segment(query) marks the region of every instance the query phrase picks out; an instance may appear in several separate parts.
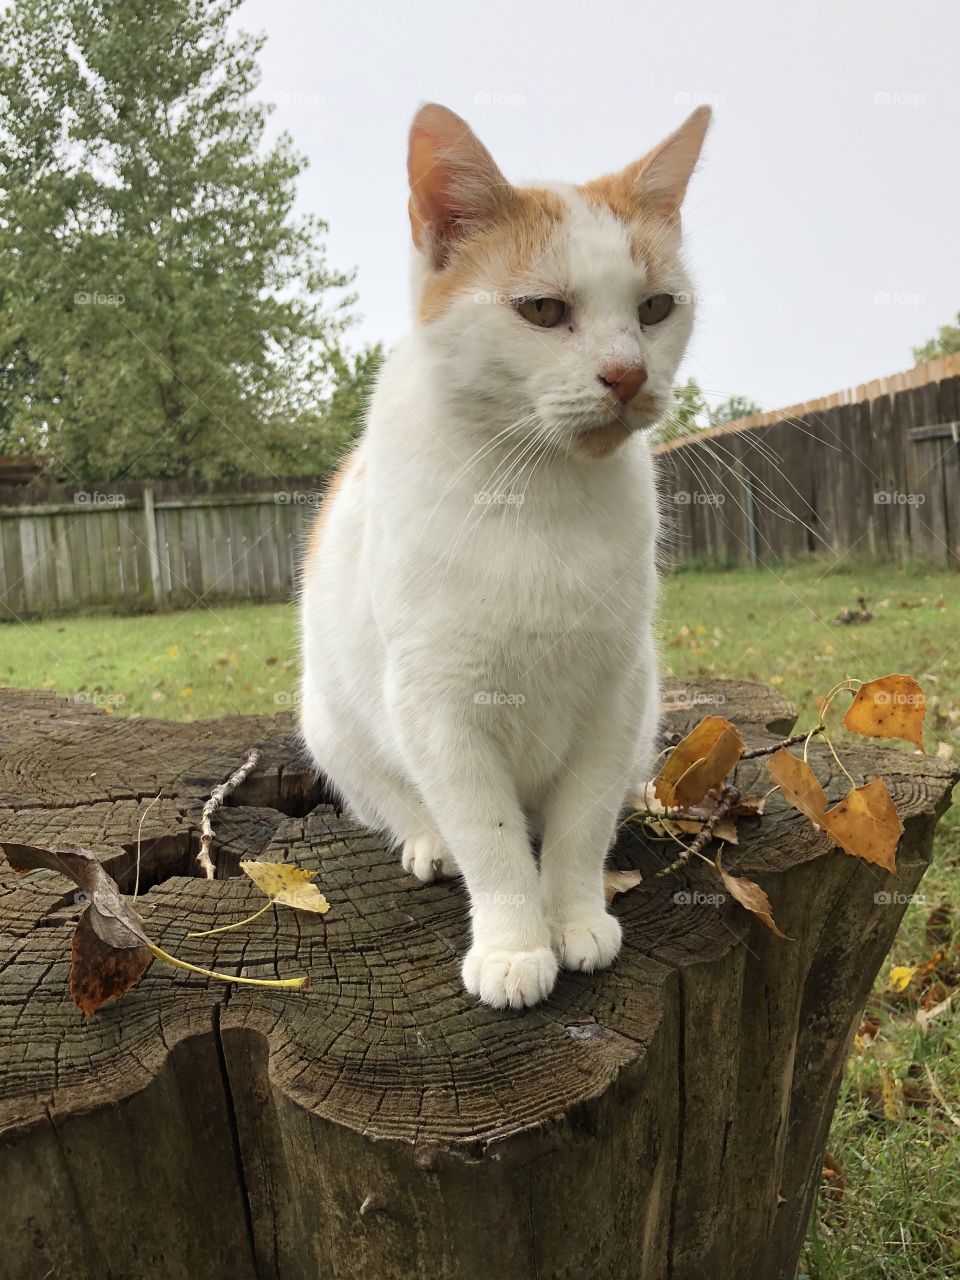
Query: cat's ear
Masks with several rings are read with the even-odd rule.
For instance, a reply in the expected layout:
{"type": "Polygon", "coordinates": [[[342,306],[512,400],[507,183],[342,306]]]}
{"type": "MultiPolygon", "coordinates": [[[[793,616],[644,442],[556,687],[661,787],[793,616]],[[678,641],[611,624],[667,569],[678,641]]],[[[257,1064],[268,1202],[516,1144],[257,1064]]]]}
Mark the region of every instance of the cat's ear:
{"type": "Polygon", "coordinates": [[[419,110],[411,126],[408,154],[408,170],[410,190],[409,211],[414,242],[418,248],[428,254],[437,268],[445,264],[456,241],[483,223],[494,220],[508,202],[512,189],[483,145],[463,119],[439,104],[427,104],[419,110]]]}
{"type": "Polygon", "coordinates": [[[711,109],[707,106],[699,106],[680,127],[640,160],[626,169],[623,176],[631,184],[645,206],[671,222],[677,218],[690,179],[697,163],[711,118],[711,109]]]}

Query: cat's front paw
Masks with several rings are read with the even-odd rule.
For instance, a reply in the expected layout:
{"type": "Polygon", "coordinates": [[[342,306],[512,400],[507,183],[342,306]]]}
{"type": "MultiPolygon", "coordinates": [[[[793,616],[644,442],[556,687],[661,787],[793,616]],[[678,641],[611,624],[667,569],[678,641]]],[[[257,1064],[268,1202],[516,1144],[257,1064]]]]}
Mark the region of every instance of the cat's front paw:
{"type": "Polygon", "coordinates": [[[535,1004],[549,995],[555,985],[558,969],[557,958],[549,947],[518,951],[505,949],[480,943],[470,948],[463,962],[462,975],[465,988],[484,1003],[496,1008],[520,1008],[535,1004]]]}
{"type": "Polygon", "coordinates": [[[425,832],[404,842],[401,860],[403,868],[415,875],[421,882],[428,882],[457,874],[457,868],[454,860],[438,837],[431,832],[425,832]]]}
{"type": "Polygon", "coordinates": [[[567,969],[589,971],[604,968],[611,964],[620,950],[622,939],[622,931],[619,921],[609,912],[604,911],[588,916],[551,924],[551,942],[561,965],[567,969]]]}

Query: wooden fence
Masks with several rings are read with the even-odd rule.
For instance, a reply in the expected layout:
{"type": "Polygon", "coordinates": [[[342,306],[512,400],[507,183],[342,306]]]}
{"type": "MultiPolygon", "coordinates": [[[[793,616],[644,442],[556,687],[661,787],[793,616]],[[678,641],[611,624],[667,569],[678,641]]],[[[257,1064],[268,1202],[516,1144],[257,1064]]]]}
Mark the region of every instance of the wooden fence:
{"type": "Polygon", "coordinates": [[[256,480],[242,484],[192,485],[171,482],[124,486],[3,486],[0,490],[0,620],[102,605],[132,609],[188,605],[200,599],[288,599],[296,584],[303,543],[324,479],[312,477],[306,479],[256,480]]]}
{"type": "Polygon", "coordinates": [[[666,444],[656,449],[666,530],[665,537],[673,559],[721,564],[759,563],[796,558],[817,552],[853,553],[900,561],[916,558],[955,569],[960,562],[960,354],[803,405],[748,418],[666,444]]]}

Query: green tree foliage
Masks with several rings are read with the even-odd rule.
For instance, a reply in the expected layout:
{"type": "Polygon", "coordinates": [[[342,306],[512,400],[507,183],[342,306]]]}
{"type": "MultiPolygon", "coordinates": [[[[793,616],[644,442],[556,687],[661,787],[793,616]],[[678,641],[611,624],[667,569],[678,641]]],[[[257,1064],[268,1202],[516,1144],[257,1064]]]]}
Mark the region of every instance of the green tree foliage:
{"type": "Polygon", "coordinates": [[[358,405],[374,352],[350,359],[340,352],[340,336],[351,315],[350,279],[328,268],[322,248],[323,222],[292,216],[296,180],[305,163],[284,135],[271,148],[263,145],[266,108],[252,100],[261,40],[229,29],[240,0],[19,0],[0,20],[0,447],[41,454],[51,466],[80,478],[193,477],[316,470],[330,451],[325,409],[334,435],[346,435],[347,404],[358,405]]]}
{"type": "Polygon", "coordinates": [[[711,426],[719,425],[745,417],[761,413],[762,409],[760,405],[749,397],[734,395],[709,410],[709,421],[711,426]]]}
{"type": "Polygon", "coordinates": [[[913,355],[916,362],[921,363],[938,357],[960,352],[960,313],[958,313],[955,324],[947,324],[939,327],[937,336],[926,343],[913,349],[913,355]]]}

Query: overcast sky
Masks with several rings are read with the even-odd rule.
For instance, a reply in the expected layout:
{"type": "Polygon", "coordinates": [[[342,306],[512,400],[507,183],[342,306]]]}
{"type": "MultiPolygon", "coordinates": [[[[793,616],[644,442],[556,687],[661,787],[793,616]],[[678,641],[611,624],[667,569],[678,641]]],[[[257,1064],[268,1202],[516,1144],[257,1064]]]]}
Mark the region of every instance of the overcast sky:
{"type": "Polygon", "coordinates": [[[912,347],[930,337],[960,309],[960,9],[955,0],[834,0],[649,3],[595,0],[245,0],[240,25],[269,36],[262,57],[262,97],[276,104],[270,129],[286,129],[311,163],[300,184],[301,205],[329,221],[329,259],[339,267],[357,266],[362,321],[352,340],[394,342],[407,329],[409,237],[405,179],[406,131],[418,103],[436,99],[465,116],[509,177],[581,181],[618,167],[646,151],[702,100],[715,105],[715,121],[684,210],[688,255],[703,302],[685,367],[715,399],[742,392],[773,409],[909,367],[912,347]]]}

